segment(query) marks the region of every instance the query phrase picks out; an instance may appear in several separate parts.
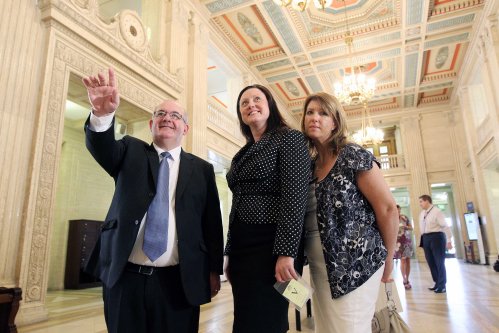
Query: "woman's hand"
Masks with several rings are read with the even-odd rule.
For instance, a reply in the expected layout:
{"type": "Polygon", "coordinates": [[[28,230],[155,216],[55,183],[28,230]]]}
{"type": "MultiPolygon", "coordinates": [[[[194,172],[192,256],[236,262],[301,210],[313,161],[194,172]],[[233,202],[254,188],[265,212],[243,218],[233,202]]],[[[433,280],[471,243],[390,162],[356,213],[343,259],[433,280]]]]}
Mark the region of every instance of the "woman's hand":
{"type": "Polygon", "coordinates": [[[279,256],[276,264],[275,271],[275,277],[278,282],[282,282],[289,281],[292,279],[298,279],[298,275],[295,270],[294,267],[294,258],[287,256],[279,256]]]}

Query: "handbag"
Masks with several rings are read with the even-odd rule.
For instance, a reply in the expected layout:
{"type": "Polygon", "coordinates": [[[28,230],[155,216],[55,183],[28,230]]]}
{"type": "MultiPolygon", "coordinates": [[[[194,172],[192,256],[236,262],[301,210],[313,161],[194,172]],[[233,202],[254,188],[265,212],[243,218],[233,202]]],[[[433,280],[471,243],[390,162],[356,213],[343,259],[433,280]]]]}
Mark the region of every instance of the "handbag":
{"type": "Polygon", "coordinates": [[[384,301],[386,305],[382,308],[374,313],[374,316],[371,323],[372,333],[409,333],[410,331],[409,327],[404,321],[397,311],[397,306],[392,293],[392,286],[393,282],[389,283],[384,283],[384,292],[382,293],[383,297],[382,301],[384,301]]]}

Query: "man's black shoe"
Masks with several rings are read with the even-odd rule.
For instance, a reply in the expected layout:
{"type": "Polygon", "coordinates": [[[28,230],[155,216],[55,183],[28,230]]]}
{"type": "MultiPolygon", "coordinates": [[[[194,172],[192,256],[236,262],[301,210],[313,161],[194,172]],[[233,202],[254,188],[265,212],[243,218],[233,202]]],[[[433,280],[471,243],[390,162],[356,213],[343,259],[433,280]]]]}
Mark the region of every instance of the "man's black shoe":
{"type": "Polygon", "coordinates": [[[446,293],[446,288],[441,288],[443,289],[435,289],[434,292],[437,293],[446,293]]]}
{"type": "Polygon", "coordinates": [[[428,288],[428,290],[433,291],[434,291],[438,288],[434,287],[430,287],[432,288],[428,288]]]}

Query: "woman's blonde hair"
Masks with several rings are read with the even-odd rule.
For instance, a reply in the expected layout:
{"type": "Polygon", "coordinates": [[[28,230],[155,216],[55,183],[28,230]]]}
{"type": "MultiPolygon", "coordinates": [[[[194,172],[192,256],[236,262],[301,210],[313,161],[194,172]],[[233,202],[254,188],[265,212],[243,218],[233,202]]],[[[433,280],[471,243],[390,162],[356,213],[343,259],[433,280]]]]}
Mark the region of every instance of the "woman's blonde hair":
{"type": "Polygon", "coordinates": [[[328,144],[332,153],[337,154],[341,148],[345,146],[348,142],[348,131],[345,112],[341,104],[336,97],[324,92],[320,92],[308,96],[304,104],[303,113],[301,124],[302,131],[307,138],[310,150],[313,156],[317,155],[317,151],[312,141],[306,135],[304,122],[308,106],[311,101],[315,101],[319,103],[322,110],[332,117],[335,127],[327,141],[328,144]]]}

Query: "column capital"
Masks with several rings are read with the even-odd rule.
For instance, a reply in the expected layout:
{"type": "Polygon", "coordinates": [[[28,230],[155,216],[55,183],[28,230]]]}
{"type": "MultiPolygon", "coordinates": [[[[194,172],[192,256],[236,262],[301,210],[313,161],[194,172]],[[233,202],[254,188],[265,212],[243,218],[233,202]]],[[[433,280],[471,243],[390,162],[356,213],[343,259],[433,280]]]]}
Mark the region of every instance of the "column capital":
{"type": "Polygon", "coordinates": [[[410,128],[419,128],[421,119],[421,115],[418,113],[416,114],[405,116],[402,118],[401,117],[400,123],[401,125],[410,128]]]}

